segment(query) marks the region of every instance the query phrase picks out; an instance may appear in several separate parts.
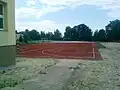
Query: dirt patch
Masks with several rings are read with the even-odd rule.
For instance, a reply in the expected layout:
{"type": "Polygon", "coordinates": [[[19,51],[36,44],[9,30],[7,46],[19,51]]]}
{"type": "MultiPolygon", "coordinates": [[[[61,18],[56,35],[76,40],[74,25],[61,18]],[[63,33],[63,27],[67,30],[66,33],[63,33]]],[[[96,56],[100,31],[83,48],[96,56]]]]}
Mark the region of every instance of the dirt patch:
{"type": "Polygon", "coordinates": [[[15,86],[20,84],[24,82],[24,81],[36,76],[40,74],[45,74],[47,73],[46,69],[56,64],[56,61],[55,61],[51,59],[39,59],[23,58],[17,58],[16,61],[17,61],[16,64],[15,69],[14,67],[11,71],[10,69],[6,70],[0,70],[0,90],[1,88],[10,87],[15,87],[15,86]]]}
{"type": "Polygon", "coordinates": [[[98,49],[105,48],[107,48],[102,44],[97,42],[96,44],[98,49]]]}
{"type": "Polygon", "coordinates": [[[67,85],[67,89],[70,90],[120,90],[120,83],[119,85],[120,79],[120,59],[119,61],[120,56],[117,50],[120,46],[119,45],[114,43],[113,44],[109,43],[111,44],[102,44],[106,46],[104,47],[110,48],[112,49],[108,49],[104,48],[100,49],[101,54],[104,60],[102,61],[94,62],[88,61],[84,61],[79,64],[75,67],[73,67],[75,71],[73,76],[70,79],[67,85]]]}
{"type": "MultiPolygon", "coordinates": [[[[21,90],[21,88],[24,88],[24,90],[120,90],[120,57],[118,49],[120,48],[120,44],[112,43],[100,43],[106,47],[107,48],[103,48],[99,49],[99,50],[103,58],[103,60],[101,61],[77,60],[79,61],[71,60],[61,60],[55,65],[55,60],[54,62],[51,58],[50,60],[42,59],[42,62],[41,59],[30,59],[26,61],[25,59],[19,60],[17,60],[17,68],[18,66],[17,71],[21,73],[19,74],[24,77],[26,76],[33,77],[31,78],[33,79],[29,78],[22,84],[15,86],[14,88],[8,89],[5,88],[0,90],[21,90]],[[47,72],[45,68],[41,69],[41,68],[46,66],[48,63],[48,66],[52,64],[53,65],[54,65],[53,67],[47,68],[47,72]],[[41,75],[39,70],[45,70],[46,74],[42,73],[41,75]],[[19,69],[21,67],[24,69],[19,69]]],[[[2,73],[4,73],[3,71],[2,73]]]]}

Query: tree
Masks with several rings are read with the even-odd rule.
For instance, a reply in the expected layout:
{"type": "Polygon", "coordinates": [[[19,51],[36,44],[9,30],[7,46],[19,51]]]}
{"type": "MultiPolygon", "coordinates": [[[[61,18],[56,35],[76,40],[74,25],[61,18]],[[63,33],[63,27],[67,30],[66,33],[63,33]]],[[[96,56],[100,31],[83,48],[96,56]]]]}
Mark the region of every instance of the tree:
{"type": "Polygon", "coordinates": [[[29,36],[29,30],[27,28],[24,33],[23,31],[24,44],[25,43],[29,43],[27,42],[31,40],[29,36]]]}
{"type": "Polygon", "coordinates": [[[46,32],[46,38],[48,38],[48,40],[53,40],[54,38],[54,34],[52,32],[48,32],[47,34],[46,32]]]}
{"type": "Polygon", "coordinates": [[[41,31],[40,34],[41,39],[45,39],[46,37],[46,35],[44,31],[41,31]]]}
{"type": "Polygon", "coordinates": [[[93,38],[94,41],[99,41],[99,39],[98,35],[99,31],[97,29],[94,33],[93,38]]]}
{"type": "Polygon", "coordinates": [[[29,38],[25,33],[23,36],[24,40],[24,43],[28,43],[29,39],[29,38]]]}
{"type": "Polygon", "coordinates": [[[54,40],[62,40],[62,34],[61,33],[57,28],[54,32],[54,40]]]}
{"type": "Polygon", "coordinates": [[[40,36],[39,32],[36,32],[38,31],[34,29],[30,31],[29,30],[28,34],[31,40],[40,40],[40,36]]]}
{"type": "Polygon", "coordinates": [[[92,39],[92,31],[88,26],[84,24],[81,24],[77,26],[78,39],[81,41],[81,40],[86,41],[91,41],[92,39]]]}
{"type": "Polygon", "coordinates": [[[77,26],[74,26],[72,29],[70,26],[67,26],[65,30],[64,36],[64,40],[73,41],[79,40],[78,39],[77,26]]]}
{"type": "Polygon", "coordinates": [[[99,29],[101,30],[96,30],[94,33],[93,40],[96,41],[106,41],[106,33],[104,29],[99,29]]]}
{"type": "Polygon", "coordinates": [[[15,33],[18,34],[17,30],[16,29],[15,33]]]}
{"type": "Polygon", "coordinates": [[[98,33],[98,37],[99,41],[105,41],[106,39],[106,33],[104,29],[100,29],[98,33]]]}
{"type": "Polygon", "coordinates": [[[120,20],[116,19],[117,20],[111,21],[110,22],[106,27],[107,40],[110,41],[120,41],[120,20]]]}
{"type": "Polygon", "coordinates": [[[71,40],[71,29],[73,29],[69,26],[68,25],[65,29],[64,38],[64,40],[69,40],[67,41],[71,40]]]}
{"type": "Polygon", "coordinates": [[[71,30],[71,40],[76,41],[80,40],[79,39],[78,36],[79,38],[78,27],[79,26],[74,26],[71,30]]]}
{"type": "Polygon", "coordinates": [[[19,42],[23,42],[24,40],[22,36],[23,35],[20,35],[19,40],[19,42]]]}
{"type": "MultiPolygon", "coordinates": [[[[16,31],[16,33],[21,34],[23,35],[24,41],[25,42],[27,42],[31,40],[38,40],[42,39],[55,40],[61,40],[65,39],[63,40],[74,41],[92,41],[90,40],[99,41],[120,41],[120,20],[116,19],[117,20],[110,21],[108,25],[106,27],[105,25],[105,30],[103,29],[97,30],[93,33],[95,34],[92,34],[92,30],[89,28],[90,27],[84,24],[80,24],[75,26],[71,28],[72,27],[68,26],[65,29],[64,36],[63,38],[61,32],[57,29],[52,33],[53,32],[49,32],[45,33],[44,31],[42,31],[40,33],[36,30],[34,29],[30,31],[27,28],[25,31],[19,32],[16,31]]],[[[19,40],[22,41],[22,37],[20,37],[19,40]]]]}
{"type": "Polygon", "coordinates": [[[75,26],[72,28],[68,26],[66,27],[64,35],[64,39],[67,40],[69,40],[76,41],[74,40],[78,41],[82,41],[80,40],[87,41],[91,41],[92,39],[92,32],[90,28],[86,25],[85,24],[81,24],[76,26],[75,26]]]}

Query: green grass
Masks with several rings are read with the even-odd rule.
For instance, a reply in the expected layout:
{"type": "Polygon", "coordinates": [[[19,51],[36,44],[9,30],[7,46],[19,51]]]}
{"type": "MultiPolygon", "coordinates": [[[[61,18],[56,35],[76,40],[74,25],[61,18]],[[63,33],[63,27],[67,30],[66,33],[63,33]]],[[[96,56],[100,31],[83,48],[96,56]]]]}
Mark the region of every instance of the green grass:
{"type": "Polygon", "coordinates": [[[7,87],[14,87],[19,84],[23,82],[23,78],[18,75],[17,73],[13,72],[7,72],[3,74],[2,72],[4,71],[0,71],[1,72],[0,75],[0,89],[7,87]]]}

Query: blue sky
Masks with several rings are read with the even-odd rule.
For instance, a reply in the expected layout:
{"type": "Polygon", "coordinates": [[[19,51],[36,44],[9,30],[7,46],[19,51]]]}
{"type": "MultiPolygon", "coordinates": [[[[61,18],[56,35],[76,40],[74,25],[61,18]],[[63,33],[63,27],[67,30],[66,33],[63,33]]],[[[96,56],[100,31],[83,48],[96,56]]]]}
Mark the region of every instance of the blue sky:
{"type": "Polygon", "coordinates": [[[29,30],[35,29],[39,31],[41,31],[41,30],[46,32],[51,31],[53,32],[55,29],[59,29],[62,33],[65,31],[65,27],[67,26],[71,26],[72,27],[75,25],[81,24],[83,23],[87,25],[94,31],[94,30],[103,28],[108,24],[110,20],[119,19],[120,17],[120,11],[119,13],[120,7],[120,0],[16,0],[16,28],[18,31],[22,31],[26,29],[31,29],[29,30]]]}

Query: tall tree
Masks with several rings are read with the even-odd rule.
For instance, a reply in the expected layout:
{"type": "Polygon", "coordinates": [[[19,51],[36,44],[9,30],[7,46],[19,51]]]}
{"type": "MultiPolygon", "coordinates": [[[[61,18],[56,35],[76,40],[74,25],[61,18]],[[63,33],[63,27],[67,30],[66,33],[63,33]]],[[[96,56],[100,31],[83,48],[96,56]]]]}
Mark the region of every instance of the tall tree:
{"type": "Polygon", "coordinates": [[[79,35],[77,31],[77,27],[75,25],[72,29],[71,27],[71,32],[70,37],[72,41],[76,41],[80,39],[78,39],[78,35],[79,35]]]}
{"type": "Polygon", "coordinates": [[[94,33],[93,38],[94,41],[99,41],[99,39],[98,35],[99,31],[97,29],[94,33]]]}
{"type": "Polygon", "coordinates": [[[28,33],[31,40],[40,40],[40,35],[38,31],[34,29],[28,32],[28,33]]]}
{"type": "Polygon", "coordinates": [[[104,29],[100,29],[98,35],[99,41],[105,41],[106,39],[106,33],[104,29]]]}
{"type": "Polygon", "coordinates": [[[68,26],[66,27],[64,35],[64,39],[69,40],[75,40],[73,41],[77,40],[81,41],[82,40],[87,41],[91,41],[92,39],[92,32],[90,28],[88,26],[84,24],[80,24],[80,25],[75,26],[72,28],[68,26]]]}
{"type": "Polygon", "coordinates": [[[18,31],[16,29],[15,33],[18,34],[18,31]]]}
{"type": "Polygon", "coordinates": [[[92,40],[92,31],[88,26],[84,24],[81,24],[77,26],[77,31],[79,40],[90,41],[92,40]]]}
{"type": "Polygon", "coordinates": [[[46,38],[48,38],[48,40],[53,40],[54,38],[54,34],[52,32],[48,32],[47,34],[46,32],[46,38]]]}
{"type": "Polygon", "coordinates": [[[20,35],[19,40],[19,42],[23,42],[24,40],[22,36],[23,35],[20,35]]]}
{"type": "Polygon", "coordinates": [[[46,37],[46,35],[44,31],[41,31],[40,34],[41,39],[45,39],[46,37]]]}
{"type": "Polygon", "coordinates": [[[117,19],[113,21],[109,21],[111,22],[106,26],[107,40],[110,41],[120,41],[120,20],[117,19]]]}
{"type": "Polygon", "coordinates": [[[54,40],[62,40],[62,34],[61,33],[57,28],[54,32],[54,40]]]}
{"type": "Polygon", "coordinates": [[[27,43],[29,43],[27,42],[31,40],[29,36],[29,30],[27,29],[26,28],[25,32],[20,32],[23,33],[24,42],[27,43]]]}
{"type": "Polygon", "coordinates": [[[71,34],[72,28],[69,26],[68,25],[65,29],[64,36],[64,40],[69,40],[67,41],[71,40],[71,34]]]}

